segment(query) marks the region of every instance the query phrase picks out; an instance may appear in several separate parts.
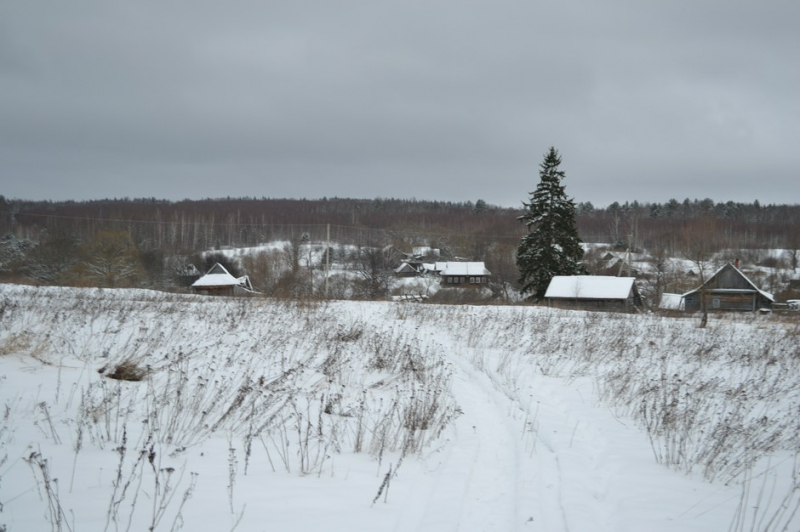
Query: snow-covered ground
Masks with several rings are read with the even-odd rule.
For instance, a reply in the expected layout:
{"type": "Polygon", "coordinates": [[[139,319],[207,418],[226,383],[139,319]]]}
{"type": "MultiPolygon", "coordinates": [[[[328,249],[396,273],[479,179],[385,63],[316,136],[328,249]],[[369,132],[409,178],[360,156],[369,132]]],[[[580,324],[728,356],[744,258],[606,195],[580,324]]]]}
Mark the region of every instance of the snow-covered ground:
{"type": "Polygon", "coordinates": [[[408,303],[331,302],[317,303],[170,295],[141,290],[42,288],[0,285],[0,525],[11,531],[179,530],[300,531],[654,531],[797,530],[800,526],[796,449],[800,448],[798,323],[760,315],[712,319],[707,329],[697,329],[695,320],[639,315],[594,314],[530,307],[448,306],[408,303]],[[126,374],[139,381],[110,378],[126,374]]]}

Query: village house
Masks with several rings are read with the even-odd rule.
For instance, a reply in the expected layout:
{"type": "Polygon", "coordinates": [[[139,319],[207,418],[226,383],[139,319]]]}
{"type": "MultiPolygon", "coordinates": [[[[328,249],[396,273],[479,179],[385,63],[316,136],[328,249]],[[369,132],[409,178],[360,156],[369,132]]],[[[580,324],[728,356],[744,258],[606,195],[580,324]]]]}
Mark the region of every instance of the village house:
{"type": "Polygon", "coordinates": [[[640,276],[642,272],[636,267],[631,264],[630,259],[630,254],[624,257],[612,252],[607,252],[602,255],[597,263],[590,272],[597,276],[620,276],[627,273],[630,276],[640,276]]]}
{"type": "Polygon", "coordinates": [[[421,262],[411,261],[404,261],[394,270],[395,276],[400,277],[416,277],[424,274],[426,270],[424,266],[421,262]]]}
{"type": "Polygon", "coordinates": [[[726,310],[739,311],[756,311],[762,309],[771,309],[774,299],[772,295],[760,289],[743,273],[733,264],[729,262],[715,273],[702,285],[696,289],[682,295],[684,310],[688,312],[694,312],[702,310],[702,303],[705,299],[705,308],[709,311],[722,311],[726,310]]]}
{"type": "MultiPolygon", "coordinates": [[[[433,263],[424,263],[423,260],[427,257],[437,258],[441,255],[439,249],[426,246],[417,246],[412,248],[412,253],[406,253],[395,247],[391,247],[391,253],[402,257],[399,265],[394,270],[395,277],[403,277],[403,278],[423,276],[430,272],[435,272],[433,263]]],[[[391,262],[394,257],[388,258],[391,262]]]]}
{"type": "Polygon", "coordinates": [[[221,264],[215,263],[208,271],[208,272],[191,285],[199,293],[204,293],[208,295],[226,295],[231,296],[240,293],[250,293],[254,291],[247,275],[237,278],[233,277],[221,264]]]}
{"type": "Polygon", "coordinates": [[[581,275],[577,276],[555,276],[551,281],[545,294],[545,300],[549,306],[560,308],[588,310],[601,310],[632,311],[641,306],[641,299],[633,277],[591,276],[581,275]]]}
{"type": "Polygon", "coordinates": [[[478,286],[488,284],[491,274],[485,266],[484,262],[438,262],[433,264],[433,271],[438,272],[442,280],[441,287],[470,286],[478,286]]]}

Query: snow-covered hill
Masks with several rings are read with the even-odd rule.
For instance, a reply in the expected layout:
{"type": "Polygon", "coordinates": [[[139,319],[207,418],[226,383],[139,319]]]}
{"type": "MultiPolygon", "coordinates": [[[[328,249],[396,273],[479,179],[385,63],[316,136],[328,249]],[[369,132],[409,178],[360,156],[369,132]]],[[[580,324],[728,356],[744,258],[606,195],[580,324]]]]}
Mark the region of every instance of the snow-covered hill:
{"type": "Polygon", "coordinates": [[[714,318],[705,330],[690,319],[558,311],[544,308],[349,302],[316,303],[171,295],[141,290],[41,288],[0,285],[0,524],[11,530],[217,530],[444,531],[449,530],[644,531],[795,530],[800,526],[796,450],[800,444],[798,323],[760,316],[714,318]]]}

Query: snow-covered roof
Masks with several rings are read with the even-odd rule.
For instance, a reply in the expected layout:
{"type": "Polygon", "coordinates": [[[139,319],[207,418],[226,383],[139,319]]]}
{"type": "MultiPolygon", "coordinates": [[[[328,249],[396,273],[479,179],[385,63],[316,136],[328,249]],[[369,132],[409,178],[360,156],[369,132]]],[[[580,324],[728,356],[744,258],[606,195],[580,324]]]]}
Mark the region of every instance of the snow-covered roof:
{"type": "Polygon", "coordinates": [[[440,252],[439,248],[432,248],[429,246],[416,246],[412,248],[412,254],[416,256],[427,256],[425,255],[439,256],[440,252]]]}
{"type": "Polygon", "coordinates": [[[490,272],[486,268],[484,262],[450,262],[440,263],[436,262],[436,268],[440,270],[440,275],[454,275],[463,276],[490,275],[490,272]],[[444,267],[439,268],[440,264],[444,267]]]}
{"type": "Polygon", "coordinates": [[[209,287],[232,286],[249,286],[249,280],[247,276],[236,278],[231,275],[221,264],[216,263],[207,273],[192,284],[193,287],[209,287]]]}
{"type": "Polygon", "coordinates": [[[551,281],[545,294],[546,298],[594,299],[627,299],[630,295],[636,278],[630,277],[590,276],[555,276],[551,281]]]}
{"type": "Polygon", "coordinates": [[[418,268],[411,265],[407,262],[403,262],[395,269],[395,273],[412,272],[419,272],[418,268]]]}

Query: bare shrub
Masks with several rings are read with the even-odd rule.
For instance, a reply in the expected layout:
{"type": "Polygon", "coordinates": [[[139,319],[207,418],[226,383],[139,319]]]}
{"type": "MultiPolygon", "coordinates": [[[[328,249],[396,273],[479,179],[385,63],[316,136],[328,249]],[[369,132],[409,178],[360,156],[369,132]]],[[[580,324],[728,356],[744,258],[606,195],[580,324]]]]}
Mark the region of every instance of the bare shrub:
{"type": "Polygon", "coordinates": [[[111,379],[122,381],[138,382],[144,380],[148,374],[148,369],[141,366],[141,361],[131,358],[127,358],[110,368],[106,366],[99,369],[98,372],[111,379]]]}

